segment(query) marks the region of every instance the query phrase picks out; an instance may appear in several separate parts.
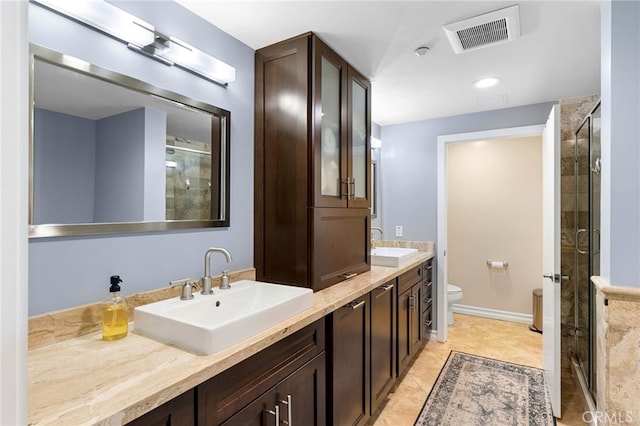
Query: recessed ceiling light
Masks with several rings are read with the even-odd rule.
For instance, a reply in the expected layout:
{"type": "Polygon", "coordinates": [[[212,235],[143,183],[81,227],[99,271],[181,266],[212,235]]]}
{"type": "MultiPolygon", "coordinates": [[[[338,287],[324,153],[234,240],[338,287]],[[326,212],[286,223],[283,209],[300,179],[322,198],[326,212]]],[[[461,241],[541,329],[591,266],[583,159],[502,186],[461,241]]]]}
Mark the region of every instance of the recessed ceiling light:
{"type": "Polygon", "coordinates": [[[424,56],[429,52],[430,48],[426,46],[421,46],[415,49],[415,54],[418,56],[424,56]]]}
{"type": "Polygon", "coordinates": [[[479,88],[488,88],[494,86],[498,84],[502,81],[501,78],[497,77],[487,77],[489,78],[485,78],[475,81],[473,84],[474,87],[479,88]]]}

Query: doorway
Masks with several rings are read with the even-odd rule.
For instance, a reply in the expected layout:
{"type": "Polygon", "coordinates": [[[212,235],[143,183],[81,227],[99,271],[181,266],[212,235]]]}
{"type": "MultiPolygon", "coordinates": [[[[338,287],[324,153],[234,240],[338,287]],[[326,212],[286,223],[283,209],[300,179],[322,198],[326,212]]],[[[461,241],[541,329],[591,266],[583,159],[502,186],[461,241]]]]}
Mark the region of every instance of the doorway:
{"type": "Polygon", "coordinates": [[[447,255],[448,239],[447,235],[448,223],[447,193],[448,189],[447,178],[447,144],[507,138],[517,138],[529,136],[542,136],[544,125],[530,126],[457,134],[439,136],[437,150],[438,174],[437,178],[438,202],[437,225],[438,234],[437,243],[438,280],[437,305],[437,329],[436,338],[440,341],[447,341],[447,317],[448,313],[447,298],[447,286],[449,279],[447,264],[447,255]]]}

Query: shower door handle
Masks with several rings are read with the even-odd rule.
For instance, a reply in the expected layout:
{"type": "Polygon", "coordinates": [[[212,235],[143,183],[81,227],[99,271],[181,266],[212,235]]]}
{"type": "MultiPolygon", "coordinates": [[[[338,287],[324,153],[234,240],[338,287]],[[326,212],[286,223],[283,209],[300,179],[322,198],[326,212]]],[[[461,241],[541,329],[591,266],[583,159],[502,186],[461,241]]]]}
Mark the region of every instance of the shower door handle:
{"type": "Polygon", "coordinates": [[[575,238],[575,247],[576,251],[580,254],[588,254],[588,249],[586,250],[582,249],[580,243],[580,236],[582,233],[586,233],[589,231],[586,229],[579,229],[576,231],[575,238]]]}
{"type": "Polygon", "coordinates": [[[555,283],[559,283],[562,281],[566,281],[569,279],[568,275],[555,274],[549,273],[545,273],[544,272],[543,277],[551,280],[555,283]]]}

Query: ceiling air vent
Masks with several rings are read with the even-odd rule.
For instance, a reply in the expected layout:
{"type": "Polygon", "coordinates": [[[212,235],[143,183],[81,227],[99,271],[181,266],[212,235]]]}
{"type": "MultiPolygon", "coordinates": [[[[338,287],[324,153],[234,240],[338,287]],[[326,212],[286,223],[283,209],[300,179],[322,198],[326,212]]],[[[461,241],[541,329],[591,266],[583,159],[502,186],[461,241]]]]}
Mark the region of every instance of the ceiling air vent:
{"type": "Polygon", "coordinates": [[[444,26],[445,31],[455,53],[460,53],[487,47],[509,41],[519,38],[520,34],[519,15],[519,5],[512,6],[444,26]]]}

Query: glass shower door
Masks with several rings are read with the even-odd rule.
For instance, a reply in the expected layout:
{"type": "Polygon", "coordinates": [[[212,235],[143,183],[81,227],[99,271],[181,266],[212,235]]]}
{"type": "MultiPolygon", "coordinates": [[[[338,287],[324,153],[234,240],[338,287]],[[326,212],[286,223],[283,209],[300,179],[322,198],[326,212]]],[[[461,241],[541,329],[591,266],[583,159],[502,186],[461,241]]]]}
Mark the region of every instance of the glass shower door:
{"type": "Polygon", "coordinates": [[[595,289],[590,277],[600,274],[600,228],[601,172],[600,113],[599,104],[586,119],[576,133],[575,142],[575,230],[575,293],[574,298],[575,306],[575,348],[576,358],[582,374],[592,396],[596,398],[596,330],[595,289]]]}
{"type": "Polygon", "coordinates": [[[590,241],[589,222],[589,176],[590,172],[589,143],[590,118],[588,117],[576,133],[575,146],[576,159],[575,168],[575,227],[576,231],[575,238],[575,292],[574,296],[575,310],[575,343],[576,357],[587,381],[589,376],[590,337],[589,330],[590,305],[589,246],[590,241]]]}
{"type": "MultiPolygon", "coordinates": [[[[601,114],[600,105],[598,105],[591,115],[590,174],[589,220],[590,238],[589,250],[590,256],[590,277],[600,275],[600,249],[601,197],[601,114]]],[[[596,291],[594,285],[589,278],[590,292],[590,337],[589,387],[594,400],[597,400],[596,375],[596,367],[597,363],[596,356],[596,332],[597,326],[595,304],[596,291]]]]}

